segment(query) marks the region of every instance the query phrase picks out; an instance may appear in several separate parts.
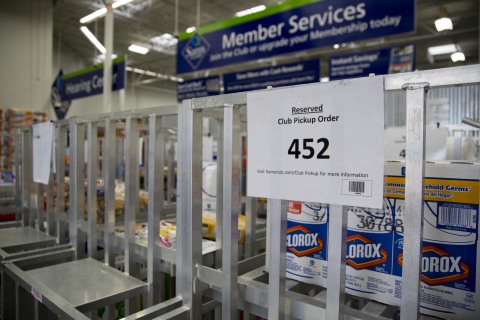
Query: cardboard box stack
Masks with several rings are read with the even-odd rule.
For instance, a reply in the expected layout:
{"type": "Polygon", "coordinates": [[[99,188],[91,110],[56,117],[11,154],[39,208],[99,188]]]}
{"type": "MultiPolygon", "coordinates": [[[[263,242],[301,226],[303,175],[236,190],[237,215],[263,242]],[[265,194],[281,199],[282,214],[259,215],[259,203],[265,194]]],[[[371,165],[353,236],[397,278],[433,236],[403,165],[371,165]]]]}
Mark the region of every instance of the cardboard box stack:
{"type": "MultiPolygon", "coordinates": [[[[4,132],[14,134],[20,134],[23,126],[28,126],[47,121],[48,117],[47,113],[22,109],[9,108],[4,110],[0,109],[0,132],[4,132]]],[[[1,151],[0,156],[2,166],[1,167],[2,172],[12,172],[15,159],[14,152],[15,154],[15,146],[12,138],[3,137],[0,147],[1,151]]]]}
{"type": "MultiPolygon", "coordinates": [[[[0,172],[3,172],[6,160],[6,152],[5,148],[4,137],[0,135],[0,172]]],[[[4,111],[1,107],[0,110],[0,134],[4,132],[4,111]]]]}

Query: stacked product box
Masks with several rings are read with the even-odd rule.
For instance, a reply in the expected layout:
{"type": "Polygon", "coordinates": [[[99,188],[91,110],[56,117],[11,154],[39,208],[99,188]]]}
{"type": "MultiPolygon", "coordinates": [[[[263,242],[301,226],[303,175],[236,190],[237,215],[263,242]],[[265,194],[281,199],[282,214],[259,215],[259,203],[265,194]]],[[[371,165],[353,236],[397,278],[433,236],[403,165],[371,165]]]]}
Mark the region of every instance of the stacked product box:
{"type": "MultiPolygon", "coordinates": [[[[17,135],[21,134],[22,127],[26,126],[30,126],[39,123],[47,121],[48,119],[47,113],[22,109],[8,108],[4,113],[4,132],[17,135]]],[[[4,137],[2,143],[3,143],[2,150],[4,150],[3,161],[4,165],[1,170],[9,171],[13,171],[13,166],[15,159],[14,152],[15,154],[15,147],[13,139],[4,137]]]]}
{"type": "MultiPolygon", "coordinates": [[[[449,319],[480,319],[480,275],[476,275],[480,259],[480,250],[478,246],[478,221],[480,190],[480,163],[427,162],[426,167],[424,197],[424,221],[422,254],[421,313],[449,319]]],[[[401,301],[404,220],[414,213],[405,212],[405,169],[404,162],[386,162],[385,170],[383,210],[353,207],[348,211],[346,290],[349,294],[367,298],[391,305],[400,305],[401,301]]],[[[288,210],[287,263],[287,277],[301,281],[326,286],[326,270],[328,236],[326,224],[321,228],[310,220],[303,222],[298,217],[316,217],[316,209],[311,213],[311,208],[321,208],[326,214],[324,218],[328,222],[328,209],[318,204],[295,202],[290,202],[288,210]],[[296,236],[297,242],[293,241],[296,236]]]]}
{"type": "MultiPolygon", "coordinates": [[[[0,172],[2,172],[4,171],[4,167],[6,163],[6,146],[4,142],[4,137],[0,135],[0,172]]],[[[4,111],[1,107],[0,110],[0,134],[3,133],[5,128],[3,127],[5,126],[4,121],[4,111]]]]}

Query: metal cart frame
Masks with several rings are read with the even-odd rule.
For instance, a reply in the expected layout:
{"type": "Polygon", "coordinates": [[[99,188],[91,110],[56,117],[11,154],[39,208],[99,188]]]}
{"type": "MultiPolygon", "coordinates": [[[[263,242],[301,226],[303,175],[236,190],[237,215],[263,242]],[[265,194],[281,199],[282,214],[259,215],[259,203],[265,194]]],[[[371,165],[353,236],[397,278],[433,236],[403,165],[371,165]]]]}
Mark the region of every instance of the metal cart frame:
{"type": "MultiPolygon", "coordinates": [[[[182,147],[179,159],[179,210],[182,214],[177,226],[184,235],[177,245],[179,254],[177,264],[177,299],[174,303],[183,305],[172,311],[157,306],[156,314],[163,314],[162,319],[197,319],[206,311],[220,301],[223,319],[236,319],[238,309],[244,310],[247,315],[252,314],[271,319],[282,319],[288,317],[303,319],[342,319],[346,317],[368,319],[392,319],[398,309],[372,301],[364,301],[360,309],[352,307],[345,294],[345,288],[347,213],[346,206],[331,206],[329,229],[330,239],[329,244],[337,247],[329,249],[328,271],[328,289],[314,289],[285,280],[286,200],[268,199],[269,227],[267,258],[270,262],[269,275],[265,274],[260,255],[240,263],[237,259],[238,244],[236,232],[239,201],[236,196],[239,182],[235,175],[239,169],[239,149],[235,137],[239,132],[240,108],[246,105],[246,93],[239,93],[184,101],[179,113],[179,143],[182,147]],[[218,208],[223,208],[222,245],[222,270],[202,266],[198,241],[201,237],[201,220],[197,213],[201,210],[201,139],[202,115],[210,112],[223,113],[221,129],[224,133],[218,144],[223,147],[219,152],[219,167],[223,167],[223,193],[218,208]],[[209,297],[213,301],[202,305],[203,297],[209,297]]],[[[420,278],[423,211],[423,185],[425,154],[425,98],[428,88],[480,83],[480,65],[468,66],[384,76],[384,91],[402,90],[406,93],[407,116],[407,144],[406,211],[420,213],[405,221],[404,261],[410,261],[403,266],[403,291],[401,305],[401,319],[429,318],[420,314],[420,278]]]]}
{"type": "MultiPolygon", "coordinates": [[[[90,312],[102,306],[107,306],[108,317],[112,317],[114,313],[112,303],[125,299],[126,314],[135,313],[134,297],[148,292],[148,304],[153,305],[159,302],[159,290],[160,266],[158,262],[162,256],[156,244],[159,231],[159,222],[164,208],[163,195],[164,186],[163,159],[165,155],[161,122],[163,116],[177,114],[177,106],[147,109],[81,118],[76,118],[56,123],[57,138],[56,149],[57,173],[57,204],[55,210],[57,214],[57,235],[62,235],[61,216],[64,210],[63,188],[65,161],[66,137],[68,132],[70,143],[70,162],[71,194],[70,211],[65,222],[69,225],[69,244],[63,246],[61,251],[3,262],[3,272],[6,276],[5,288],[16,295],[5,295],[7,317],[15,315],[21,319],[34,317],[47,318],[55,314],[66,319],[86,319],[85,312],[91,317],[96,318],[95,312],[90,312]],[[148,118],[149,146],[148,190],[149,194],[148,215],[148,237],[149,243],[147,255],[147,282],[135,279],[136,269],[135,236],[134,229],[138,212],[139,189],[138,140],[140,126],[136,120],[140,118],[148,118]],[[117,251],[115,231],[115,147],[117,126],[125,127],[125,167],[126,189],[125,202],[124,273],[115,268],[115,255],[117,251]],[[103,166],[105,181],[105,218],[103,243],[105,251],[104,262],[96,260],[98,239],[96,197],[96,182],[98,175],[98,167],[97,162],[99,149],[97,135],[99,125],[105,127],[105,133],[103,166]],[[85,250],[81,232],[82,222],[78,223],[84,212],[87,202],[88,220],[86,224],[88,257],[83,259],[85,250]],[[59,274],[65,274],[67,278],[82,275],[76,284],[69,283],[59,284],[56,278],[59,274]],[[85,156],[84,137],[88,142],[86,176],[84,162],[85,156]],[[35,307],[28,311],[20,306],[24,302],[35,307]],[[88,182],[87,196],[85,200],[84,185],[85,175],[88,182]],[[117,120],[124,120],[125,124],[118,124],[117,120]],[[76,289],[80,290],[80,294],[74,294],[76,289]],[[35,298],[29,296],[30,291],[35,298]],[[84,282],[87,287],[82,289],[84,282]],[[108,279],[107,283],[101,279],[108,279]]],[[[47,199],[47,229],[51,228],[50,214],[53,210],[53,200],[49,191],[47,199]]]]}

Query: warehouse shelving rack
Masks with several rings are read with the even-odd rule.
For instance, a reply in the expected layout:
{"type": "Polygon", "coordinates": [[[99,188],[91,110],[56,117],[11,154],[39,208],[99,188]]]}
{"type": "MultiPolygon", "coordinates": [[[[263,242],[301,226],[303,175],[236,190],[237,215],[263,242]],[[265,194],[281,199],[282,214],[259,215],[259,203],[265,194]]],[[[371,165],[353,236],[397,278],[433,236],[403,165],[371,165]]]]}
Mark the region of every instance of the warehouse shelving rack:
{"type": "MultiPolygon", "coordinates": [[[[303,319],[397,319],[399,308],[344,294],[347,207],[331,206],[329,230],[331,237],[329,243],[336,246],[329,256],[328,266],[329,270],[328,289],[287,280],[285,274],[286,204],[284,200],[268,199],[269,249],[266,254],[256,254],[242,261],[238,260],[238,246],[237,219],[240,209],[240,138],[240,122],[247,106],[245,93],[183,101],[179,111],[179,133],[177,227],[178,236],[176,265],[177,297],[158,304],[151,298],[150,308],[126,317],[127,319],[199,319],[203,314],[216,310],[217,318],[236,319],[238,309],[244,310],[245,318],[259,316],[270,319],[292,318],[303,319]],[[220,191],[217,200],[217,246],[221,251],[222,264],[211,268],[202,260],[201,239],[202,181],[201,169],[202,157],[202,117],[218,118],[220,129],[217,185],[220,191]],[[266,255],[269,262],[269,273],[265,272],[266,255]]],[[[407,174],[406,199],[407,211],[420,213],[405,221],[405,240],[404,259],[410,263],[404,265],[403,290],[400,318],[405,319],[430,318],[419,314],[419,297],[423,202],[422,196],[424,169],[424,111],[426,91],[432,87],[480,83],[480,65],[384,76],[385,91],[404,91],[407,98],[407,174]]],[[[42,316],[52,311],[67,319],[86,319],[85,315],[63,298],[55,295],[28,274],[28,267],[35,259],[29,258],[4,263],[4,269],[13,281],[9,284],[18,297],[31,299],[30,291],[42,298],[42,305],[36,300],[33,305],[42,316]]],[[[72,162],[70,169],[72,175],[81,176],[83,154],[79,137],[86,127],[92,138],[94,129],[91,119],[78,119],[70,121],[72,162]]],[[[83,193],[83,180],[77,179],[72,182],[74,201],[74,216],[70,220],[70,237],[77,235],[76,219],[83,211],[80,189],[83,193]]],[[[131,163],[137,163],[135,143],[127,133],[126,154],[126,180],[138,174],[131,163]]],[[[152,263],[151,256],[156,254],[158,259],[163,259],[163,251],[156,250],[151,237],[147,250],[149,280],[159,274],[159,266],[152,263]]],[[[132,233],[127,231],[124,243],[126,264],[135,261],[132,233]]],[[[138,130],[138,126],[132,117],[149,115],[132,113],[122,116],[127,118],[126,130],[138,130]]],[[[87,226],[91,245],[96,234],[93,221],[89,219],[87,226]]],[[[105,241],[113,238],[112,226],[106,223],[105,241]]],[[[149,238],[158,232],[158,224],[149,223],[149,238]]],[[[135,192],[131,191],[128,196],[127,207],[135,203],[135,192]]],[[[105,242],[105,251],[111,252],[117,249],[111,242],[105,242]]],[[[104,119],[106,128],[114,122],[115,116],[110,115],[104,119]]],[[[126,218],[126,228],[135,222],[135,214],[126,218]]],[[[82,251],[76,248],[81,242],[77,241],[72,250],[79,256],[82,251]]],[[[89,179],[93,177],[95,169],[88,167],[89,179]]],[[[159,186],[151,181],[147,184],[151,190],[159,186]]],[[[114,192],[110,179],[106,191],[114,192]]],[[[88,217],[94,216],[90,201],[88,217]]],[[[157,146],[152,138],[149,142],[155,151],[157,146]]],[[[153,292],[148,285],[142,292],[153,292]]],[[[106,148],[113,139],[105,139],[106,148]]],[[[112,213],[113,207],[110,202],[108,214],[112,213]]],[[[149,166],[160,163],[150,160],[149,166]]],[[[149,201],[159,201],[153,196],[149,201]]],[[[72,253],[63,256],[70,259],[72,253]]],[[[147,176],[154,177],[151,170],[147,176]]],[[[112,200],[111,193],[106,199],[112,200]]],[[[96,249],[91,247],[89,254],[96,249]]]]}
{"type": "Polygon", "coordinates": [[[32,190],[33,180],[31,154],[32,146],[32,132],[31,127],[24,127],[20,136],[5,134],[13,139],[16,147],[15,156],[15,192],[10,196],[15,196],[15,207],[5,208],[7,210],[14,210],[16,214],[16,221],[0,223],[0,261],[10,260],[30,255],[38,254],[55,250],[56,239],[53,235],[46,232],[43,225],[35,222],[40,220],[40,201],[38,197],[32,195],[32,190]]]}
{"type": "MultiPolygon", "coordinates": [[[[173,255],[158,249],[157,241],[160,219],[164,213],[164,144],[161,123],[163,116],[177,114],[177,106],[172,106],[72,119],[55,123],[57,140],[55,159],[57,166],[57,201],[53,209],[53,183],[47,187],[47,210],[46,219],[47,229],[51,228],[52,211],[57,213],[57,235],[62,239],[61,220],[68,224],[69,242],[56,252],[16,259],[3,263],[4,287],[9,294],[4,295],[4,318],[17,317],[21,319],[60,317],[64,319],[79,319],[96,318],[96,308],[107,307],[107,317],[114,317],[113,303],[125,300],[125,313],[130,314],[136,311],[134,297],[148,293],[148,305],[158,304],[160,297],[160,260],[173,255]],[[138,146],[140,130],[148,131],[149,139],[148,187],[149,199],[147,218],[148,222],[147,277],[146,282],[137,279],[137,261],[134,228],[138,214],[139,186],[138,146]],[[125,129],[125,181],[126,187],[124,220],[125,236],[123,240],[124,258],[124,272],[118,271],[115,259],[118,239],[115,234],[115,150],[117,128],[125,129]],[[98,163],[99,145],[97,135],[98,127],[104,127],[105,133],[102,164],[105,182],[105,219],[103,235],[104,261],[97,260],[97,245],[101,235],[98,231],[96,203],[96,183],[98,175],[98,163]],[[70,211],[65,213],[63,194],[67,137],[69,141],[70,159],[70,211]],[[87,258],[85,251],[82,228],[87,232],[87,258]],[[85,225],[83,218],[86,202],[88,220],[85,225]],[[86,198],[84,190],[85,177],[88,185],[86,198]],[[87,152],[87,167],[85,170],[85,148],[87,152]]],[[[42,190],[37,190],[37,197],[43,194],[42,190]]],[[[44,221],[41,216],[37,221],[44,221]]]]}
{"type": "Polygon", "coordinates": [[[384,91],[404,91],[406,96],[407,115],[406,204],[407,212],[419,212],[405,221],[404,261],[402,295],[400,308],[361,298],[356,298],[345,293],[347,206],[330,206],[329,238],[328,283],[327,288],[309,285],[286,279],[285,271],[286,237],[286,200],[268,199],[268,248],[269,273],[265,272],[265,255],[257,255],[244,261],[237,261],[238,245],[236,241],[237,216],[239,211],[239,200],[236,196],[239,187],[240,153],[236,137],[239,133],[239,119],[243,109],[247,108],[245,93],[195,99],[184,101],[179,113],[179,143],[182,147],[179,157],[179,210],[181,217],[177,224],[177,231],[184,235],[177,243],[177,297],[153,308],[154,313],[148,316],[146,310],[142,319],[150,319],[162,315],[161,319],[199,319],[204,313],[221,306],[221,319],[236,319],[238,310],[244,310],[245,317],[259,316],[270,319],[399,319],[433,319],[420,313],[420,280],[422,227],[423,223],[423,183],[425,159],[425,97],[429,88],[445,86],[455,86],[480,83],[480,66],[476,65],[384,76],[384,91]],[[223,135],[219,142],[219,166],[223,170],[218,174],[223,177],[219,208],[223,210],[223,219],[218,218],[221,224],[221,235],[222,269],[215,269],[202,265],[198,241],[201,237],[201,220],[195,213],[201,211],[201,139],[202,117],[212,112],[223,114],[221,125],[223,135]]]}
{"type": "MultiPolygon", "coordinates": [[[[10,133],[0,132],[0,139],[9,139],[12,141],[13,145],[18,146],[15,150],[14,155],[15,159],[13,171],[14,176],[13,179],[14,179],[13,183],[0,184],[0,214],[13,213],[15,214],[15,222],[11,223],[0,223],[0,228],[10,226],[19,225],[21,218],[21,211],[20,190],[21,186],[20,181],[20,154],[21,156],[20,147],[20,135],[12,134],[10,133]]],[[[4,169],[0,163],[0,173],[3,173],[1,169],[4,169]]]]}

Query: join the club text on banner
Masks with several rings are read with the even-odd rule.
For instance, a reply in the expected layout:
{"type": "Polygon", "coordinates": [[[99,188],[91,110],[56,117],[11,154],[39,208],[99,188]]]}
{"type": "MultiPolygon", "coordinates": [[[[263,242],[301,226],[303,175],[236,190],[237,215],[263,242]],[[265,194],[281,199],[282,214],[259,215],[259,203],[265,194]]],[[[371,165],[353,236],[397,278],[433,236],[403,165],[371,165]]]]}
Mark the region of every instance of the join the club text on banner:
{"type": "Polygon", "coordinates": [[[263,11],[253,14],[220,22],[199,28],[195,33],[185,33],[180,35],[177,53],[177,74],[185,73],[254,60],[267,57],[341,43],[356,41],[414,31],[415,0],[391,0],[387,2],[379,0],[327,0],[323,1],[313,0],[286,1],[287,2],[272,6],[263,11]]]}

